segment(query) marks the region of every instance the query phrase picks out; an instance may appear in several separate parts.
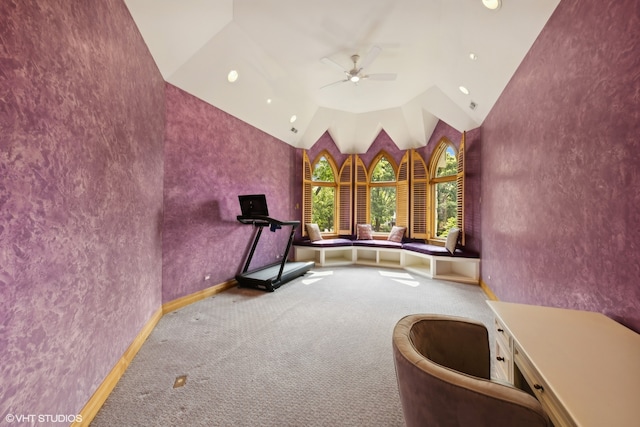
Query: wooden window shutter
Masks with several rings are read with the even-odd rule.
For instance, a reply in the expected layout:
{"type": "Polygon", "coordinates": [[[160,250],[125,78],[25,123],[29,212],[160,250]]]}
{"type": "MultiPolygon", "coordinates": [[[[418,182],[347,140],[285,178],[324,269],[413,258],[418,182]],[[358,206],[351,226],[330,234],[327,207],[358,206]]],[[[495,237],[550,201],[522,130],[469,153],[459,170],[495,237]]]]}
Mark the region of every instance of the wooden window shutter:
{"type": "Polygon", "coordinates": [[[303,178],[302,201],[302,225],[301,230],[303,236],[307,236],[307,233],[305,224],[312,222],[312,185],[313,187],[311,166],[306,149],[303,152],[303,178]]]}
{"type": "Polygon", "coordinates": [[[349,235],[353,234],[352,218],[353,188],[352,184],[353,180],[353,163],[352,156],[349,156],[341,168],[338,180],[338,198],[337,202],[338,206],[337,214],[338,218],[338,225],[337,230],[338,234],[349,235]]]}
{"type": "Polygon", "coordinates": [[[396,180],[397,181],[396,188],[396,225],[406,227],[409,225],[409,187],[409,152],[406,151],[399,165],[396,180]]]}
{"type": "Polygon", "coordinates": [[[411,176],[411,196],[410,200],[411,204],[411,216],[409,237],[426,239],[429,238],[428,233],[428,216],[429,208],[428,203],[429,199],[429,173],[425,162],[416,150],[411,150],[410,174],[411,176]]]}
{"type": "Polygon", "coordinates": [[[368,185],[369,181],[367,171],[361,158],[356,155],[355,174],[355,224],[365,224],[369,223],[369,208],[368,185]]]}
{"type": "Polygon", "coordinates": [[[465,158],[465,146],[466,132],[463,132],[458,154],[457,163],[458,168],[457,175],[457,225],[460,230],[461,240],[462,247],[465,245],[464,218],[464,188],[465,174],[464,170],[465,158]]]}

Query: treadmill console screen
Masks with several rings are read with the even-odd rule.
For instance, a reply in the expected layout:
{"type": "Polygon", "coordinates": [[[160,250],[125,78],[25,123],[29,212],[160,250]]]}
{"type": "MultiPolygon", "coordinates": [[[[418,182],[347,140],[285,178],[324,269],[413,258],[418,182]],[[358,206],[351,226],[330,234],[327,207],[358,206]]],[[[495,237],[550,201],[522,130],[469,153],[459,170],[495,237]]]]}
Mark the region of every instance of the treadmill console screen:
{"type": "Polygon", "coordinates": [[[269,216],[268,211],[267,205],[266,198],[264,194],[258,195],[239,195],[239,199],[241,211],[243,217],[269,216]]]}

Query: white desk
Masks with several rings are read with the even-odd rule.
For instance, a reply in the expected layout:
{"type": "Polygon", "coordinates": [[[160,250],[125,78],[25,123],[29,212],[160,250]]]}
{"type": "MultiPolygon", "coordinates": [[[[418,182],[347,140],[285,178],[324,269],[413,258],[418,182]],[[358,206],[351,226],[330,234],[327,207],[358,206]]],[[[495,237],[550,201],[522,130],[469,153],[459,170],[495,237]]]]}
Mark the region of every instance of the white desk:
{"type": "Polygon", "coordinates": [[[496,355],[505,359],[496,363],[498,376],[512,383],[518,383],[519,372],[529,385],[556,427],[567,426],[593,426],[640,427],[640,335],[600,313],[491,301],[486,301],[496,315],[496,355]]]}

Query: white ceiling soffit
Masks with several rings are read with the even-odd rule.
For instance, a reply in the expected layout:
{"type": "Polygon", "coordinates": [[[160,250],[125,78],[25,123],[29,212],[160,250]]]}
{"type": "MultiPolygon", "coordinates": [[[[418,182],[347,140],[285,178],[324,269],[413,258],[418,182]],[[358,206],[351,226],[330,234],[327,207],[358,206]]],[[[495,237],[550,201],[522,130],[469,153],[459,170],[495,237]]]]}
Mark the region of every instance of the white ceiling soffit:
{"type": "Polygon", "coordinates": [[[308,0],[302,3],[296,0],[124,0],[127,5],[165,80],[234,116],[295,147],[308,148],[327,130],[342,152],[364,153],[383,128],[401,149],[425,146],[438,120],[442,120],[460,132],[480,126],[560,0],[502,0],[502,7],[496,11],[487,10],[480,0],[353,0],[308,0]],[[352,69],[351,55],[360,54],[360,65],[375,46],[381,50],[363,74],[396,73],[394,81],[363,80],[357,84],[350,82],[327,85],[346,78],[336,63],[346,70],[352,69]],[[235,83],[228,83],[227,75],[231,69],[238,71],[239,77],[235,83]],[[461,93],[458,86],[468,87],[469,95],[461,93]],[[469,59],[470,52],[478,55],[476,60],[469,59]]]}
{"type": "Polygon", "coordinates": [[[183,0],[179,1],[171,0],[124,0],[142,35],[165,81],[206,43],[212,38],[233,19],[233,0],[183,0]]]}

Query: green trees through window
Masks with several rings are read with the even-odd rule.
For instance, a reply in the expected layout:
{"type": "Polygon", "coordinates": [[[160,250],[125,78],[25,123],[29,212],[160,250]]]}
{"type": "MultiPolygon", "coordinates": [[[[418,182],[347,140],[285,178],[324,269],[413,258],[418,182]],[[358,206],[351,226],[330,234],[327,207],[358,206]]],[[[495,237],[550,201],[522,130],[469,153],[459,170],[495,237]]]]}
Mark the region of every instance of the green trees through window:
{"type": "Polygon", "coordinates": [[[438,160],[434,181],[435,197],[435,216],[436,236],[445,238],[451,228],[456,226],[457,222],[457,210],[458,206],[457,199],[457,182],[456,180],[458,168],[456,153],[453,147],[447,145],[446,149],[442,151],[438,160]]]}
{"type": "Polygon", "coordinates": [[[383,155],[376,164],[372,172],[370,181],[370,222],[375,232],[389,232],[395,223],[396,213],[396,175],[392,164],[383,155]]]}
{"type": "Polygon", "coordinates": [[[336,182],[333,169],[326,157],[322,156],[317,162],[313,169],[312,179],[316,185],[312,186],[312,222],[317,224],[321,232],[334,232],[335,217],[335,205],[336,195],[335,190],[336,182]]]}

